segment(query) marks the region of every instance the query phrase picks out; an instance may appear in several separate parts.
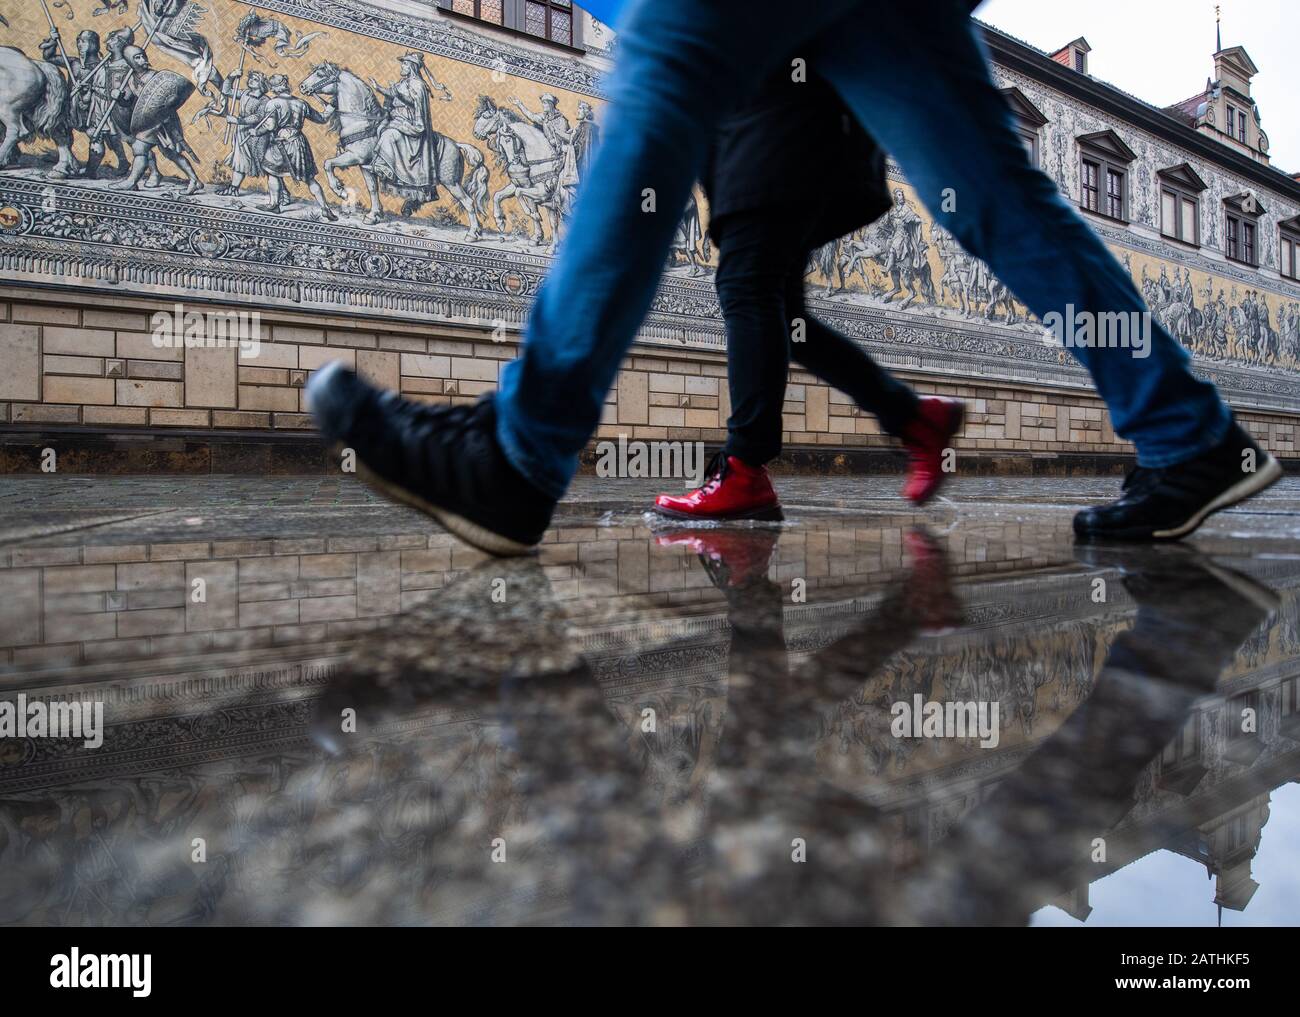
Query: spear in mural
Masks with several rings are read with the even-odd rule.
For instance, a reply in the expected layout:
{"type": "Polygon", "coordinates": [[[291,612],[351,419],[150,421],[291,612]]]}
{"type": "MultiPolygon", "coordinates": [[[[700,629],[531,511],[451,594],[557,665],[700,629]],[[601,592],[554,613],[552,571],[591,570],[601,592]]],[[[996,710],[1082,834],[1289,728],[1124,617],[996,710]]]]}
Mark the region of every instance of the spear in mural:
{"type": "MultiPolygon", "coordinates": [[[[90,134],[90,138],[98,138],[103,132],[114,108],[121,97],[128,81],[134,72],[130,75],[126,75],[116,88],[113,93],[101,119],[94,131],[90,134]]],[[[161,21],[156,22],[140,49],[144,52],[149,47],[162,23],[161,21]]]]}
{"type": "Polygon", "coordinates": [[[40,0],[42,8],[47,18],[52,35],[58,43],[58,48],[69,74],[70,83],[76,83],[76,75],[65,48],[60,34],[56,26],[46,0],[40,0]]]}
{"type": "MultiPolygon", "coordinates": [[[[241,54],[236,73],[234,77],[235,83],[231,98],[233,115],[239,115],[241,105],[238,89],[242,80],[247,52],[247,46],[241,46],[241,54]]],[[[234,125],[227,120],[223,134],[223,144],[231,144],[234,125]]]]}

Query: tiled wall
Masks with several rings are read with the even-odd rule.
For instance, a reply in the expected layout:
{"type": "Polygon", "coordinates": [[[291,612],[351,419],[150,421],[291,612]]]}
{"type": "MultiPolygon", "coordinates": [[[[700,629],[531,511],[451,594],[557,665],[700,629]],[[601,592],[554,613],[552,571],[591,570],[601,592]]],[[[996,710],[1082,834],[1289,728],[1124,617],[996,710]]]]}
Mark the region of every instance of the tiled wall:
{"type": "MultiPolygon", "coordinates": [[[[150,305],[135,301],[102,301],[92,307],[28,299],[0,301],[0,425],[87,426],[109,430],[135,427],[301,431],[312,428],[302,395],[309,372],[334,359],[342,359],[375,383],[431,403],[469,402],[496,386],[501,365],[518,354],[516,341],[493,343],[488,334],[463,326],[417,328],[275,312],[263,314],[261,353],[254,359],[235,349],[158,349],[150,339],[150,305]]],[[[1123,453],[1130,447],[1114,435],[1104,405],[1092,394],[902,373],[919,391],[956,396],[968,402],[966,428],[954,444],[959,452],[1123,453]]],[[[610,391],[597,438],[723,441],[730,408],[724,360],[718,354],[637,347],[610,391]]],[[[788,445],[834,448],[890,446],[873,416],[859,411],[848,398],[797,369],[791,373],[785,406],[788,445]]],[[[1281,456],[1296,456],[1296,420],[1285,415],[1245,412],[1239,415],[1264,446],[1281,456]]]]}

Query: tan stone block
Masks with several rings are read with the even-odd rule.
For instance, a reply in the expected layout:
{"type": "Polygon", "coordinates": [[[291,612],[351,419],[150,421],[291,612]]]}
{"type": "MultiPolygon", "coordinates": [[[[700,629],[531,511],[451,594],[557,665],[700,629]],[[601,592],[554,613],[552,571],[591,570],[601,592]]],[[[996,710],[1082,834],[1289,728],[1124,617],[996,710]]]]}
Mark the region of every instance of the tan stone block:
{"type": "Polygon", "coordinates": [[[661,427],[678,427],[685,426],[685,411],[679,408],[663,407],[657,407],[651,406],[648,411],[649,425],[661,427]]]}
{"type": "Polygon", "coordinates": [[[210,422],[209,410],[191,409],[173,409],[155,408],[150,411],[150,423],[159,426],[207,427],[210,422]]]}
{"type": "Polygon", "coordinates": [[[659,373],[650,373],[649,378],[649,391],[658,392],[685,393],[685,379],[679,375],[659,373]]]}
{"type": "Polygon", "coordinates": [[[299,408],[299,389],[267,386],[253,386],[239,385],[239,409],[244,410],[258,410],[288,412],[296,412],[299,408]]]}
{"type": "Polygon", "coordinates": [[[619,374],[617,382],[617,422],[625,424],[648,424],[648,376],[642,372],[624,370],[619,374]]]}
{"type": "Polygon", "coordinates": [[[451,357],[451,377],[457,379],[497,382],[500,363],[496,361],[479,360],[466,357],[451,357]]]}
{"type": "Polygon", "coordinates": [[[183,403],[184,386],[182,382],[153,381],[137,379],[126,379],[116,381],[118,405],[158,407],[180,407],[183,403]]]}
{"type": "Polygon", "coordinates": [[[186,406],[198,407],[233,408],[237,407],[237,347],[222,348],[193,348],[186,351],[184,397],[186,406]]]}
{"type": "Polygon", "coordinates": [[[299,368],[307,370],[314,370],[334,361],[341,361],[350,367],[355,367],[355,351],[337,348],[327,347],[300,346],[298,352],[299,368]]]}
{"type": "Polygon", "coordinates": [[[114,355],[115,344],[114,333],[108,330],[73,328],[58,326],[46,326],[43,331],[43,349],[46,354],[66,354],[87,356],[110,357],[114,355]]]}
{"type": "Polygon", "coordinates": [[[829,390],[823,386],[809,386],[806,391],[805,404],[805,428],[810,431],[819,432],[826,432],[829,428],[829,390]]]}
{"type": "Polygon", "coordinates": [[[148,333],[116,332],[115,337],[116,357],[126,359],[178,362],[184,361],[184,348],[161,347],[154,344],[152,335],[148,333]]]}
{"type": "Polygon", "coordinates": [[[88,406],[83,409],[82,422],[88,425],[146,425],[148,409],[141,407],[88,406]]]}
{"type": "Polygon", "coordinates": [[[423,354],[400,353],[400,374],[407,377],[424,378],[446,378],[451,376],[451,358],[444,356],[438,356],[423,354]]]}
{"type": "MultiPolygon", "coordinates": [[[[45,355],[43,365],[44,373],[49,374],[101,377],[104,375],[104,360],[99,358],[63,355],[45,355]]],[[[7,360],[4,367],[8,367],[7,360]]]]}
{"type": "Polygon", "coordinates": [[[215,410],[212,415],[212,426],[217,427],[244,428],[264,428],[270,426],[270,414],[263,412],[225,411],[215,410]]]}
{"type": "Polygon", "coordinates": [[[326,339],[324,330],[296,326],[276,325],[273,329],[273,337],[276,342],[307,343],[324,344],[326,339]]]}
{"type": "Polygon", "coordinates": [[[397,390],[400,386],[400,355],[393,352],[370,350],[358,350],[356,358],[357,370],[360,376],[377,386],[389,390],[397,390]]]}
{"type": "Polygon", "coordinates": [[[686,409],[684,416],[684,424],[688,427],[712,428],[720,425],[716,409],[686,409]]]}
{"type": "Polygon", "coordinates": [[[115,400],[115,383],[112,379],[57,376],[47,376],[44,381],[44,397],[47,402],[67,404],[88,404],[111,405],[115,400]]]}
{"type": "Polygon", "coordinates": [[[29,324],[0,324],[0,394],[0,400],[35,401],[41,399],[41,377],[40,331],[37,326],[29,324]]]}
{"type": "Polygon", "coordinates": [[[12,317],[15,322],[26,322],[70,326],[78,324],[80,317],[79,309],[39,304],[31,304],[15,303],[12,308],[12,317]]]}
{"type": "Polygon", "coordinates": [[[39,423],[78,423],[81,406],[68,405],[25,404],[14,404],[12,408],[12,422],[39,423]]]}
{"type": "Polygon", "coordinates": [[[291,369],[299,368],[299,347],[291,344],[263,342],[255,349],[246,351],[241,348],[238,354],[238,362],[240,366],[291,369]]]}
{"type": "Polygon", "coordinates": [[[154,380],[183,381],[185,369],[183,363],[158,361],[132,360],[126,362],[127,369],[124,373],[120,368],[123,362],[119,360],[110,360],[106,363],[110,369],[106,373],[111,377],[127,377],[154,380]],[[119,369],[114,370],[115,364],[119,369]]]}
{"type": "Polygon", "coordinates": [[[239,384],[286,386],[290,385],[290,371],[282,368],[257,368],[240,366],[237,371],[239,384]]]}
{"type": "Polygon", "coordinates": [[[82,311],[82,323],[85,327],[129,331],[150,331],[151,316],[143,312],[135,312],[120,310],[103,310],[87,307],[82,311]]]}

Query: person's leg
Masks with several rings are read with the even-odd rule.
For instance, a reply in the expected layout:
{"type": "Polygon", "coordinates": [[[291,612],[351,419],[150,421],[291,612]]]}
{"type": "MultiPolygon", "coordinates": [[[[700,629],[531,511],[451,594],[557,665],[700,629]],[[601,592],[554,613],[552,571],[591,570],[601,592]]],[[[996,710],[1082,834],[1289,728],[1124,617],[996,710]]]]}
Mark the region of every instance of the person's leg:
{"type": "MultiPolygon", "coordinates": [[[[1128,275],[1079,215],[1063,201],[1053,180],[1030,164],[1025,149],[1012,130],[1005,102],[993,83],[961,0],[919,0],[911,4],[873,7],[870,22],[848,17],[823,34],[810,60],[835,86],[871,133],[897,161],[938,224],[952,232],[967,250],[986,261],[994,272],[1040,318],[1052,311],[1065,315],[1067,306],[1090,312],[1146,312],[1146,307],[1128,275]]],[[[1229,427],[1230,413],[1213,386],[1192,376],[1187,353],[1157,324],[1152,322],[1148,357],[1136,358],[1130,349],[1071,349],[1091,374],[1109,408],[1116,433],[1135,443],[1141,466],[1161,467],[1187,460],[1217,445],[1229,427]]]]}
{"type": "Polygon", "coordinates": [[[788,316],[804,322],[803,339],[790,344],[791,357],[821,380],[849,396],[860,407],[875,415],[887,433],[901,438],[916,414],[919,400],[914,391],[871,358],[858,344],[822,322],[807,310],[805,304],[805,282],[801,271],[790,274],[785,281],[784,302],[788,316]]]}
{"type": "Polygon", "coordinates": [[[619,58],[609,86],[611,100],[601,144],[577,199],[572,227],[533,308],[521,357],[504,368],[496,400],[497,438],[512,465],[547,496],[560,498],[577,467],[578,454],[598,424],[601,407],[625,352],[651,303],[676,225],[714,127],[731,104],[794,47],[811,38],[845,12],[862,6],[861,0],[823,0],[790,19],[788,6],[773,0],[639,0],[620,29],[619,58]]]}
{"type": "Polygon", "coordinates": [[[754,467],[762,467],[781,452],[783,425],[782,411],[789,364],[792,312],[785,307],[786,280],[797,273],[801,256],[791,242],[788,216],[767,208],[731,215],[714,226],[718,244],[719,260],[715,283],[726,330],[728,381],[731,404],[726,451],[754,467]]]}

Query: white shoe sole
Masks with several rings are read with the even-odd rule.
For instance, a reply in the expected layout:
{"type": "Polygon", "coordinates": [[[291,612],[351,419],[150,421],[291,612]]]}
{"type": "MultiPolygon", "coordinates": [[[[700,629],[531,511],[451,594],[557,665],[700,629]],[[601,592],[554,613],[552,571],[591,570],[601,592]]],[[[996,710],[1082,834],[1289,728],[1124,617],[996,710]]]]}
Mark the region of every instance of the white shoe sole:
{"type": "Polygon", "coordinates": [[[1176,528],[1152,532],[1153,539],[1177,539],[1195,531],[1210,514],[1236,504],[1264,490],[1281,479],[1283,472],[1277,460],[1268,453],[1264,453],[1265,458],[1261,468],[1246,476],[1239,482],[1223,492],[1192,516],[1188,521],[1176,528]]]}
{"type": "Polygon", "coordinates": [[[470,545],[489,554],[500,557],[514,557],[532,553],[534,547],[503,536],[448,510],[432,504],[401,487],[387,481],[372,471],[358,458],[356,462],[358,477],[368,485],[391,499],[413,507],[431,517],[450,533],[470,545]]]}

